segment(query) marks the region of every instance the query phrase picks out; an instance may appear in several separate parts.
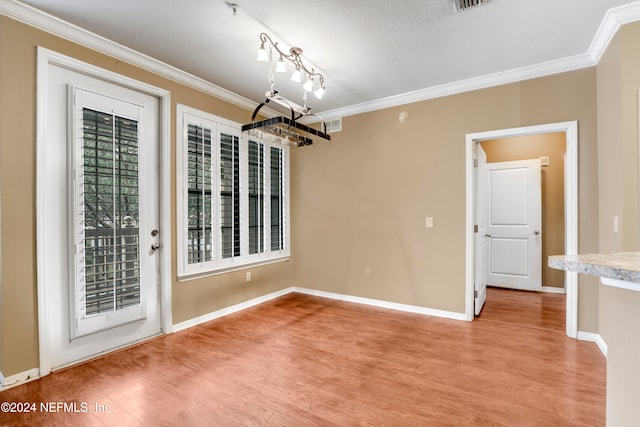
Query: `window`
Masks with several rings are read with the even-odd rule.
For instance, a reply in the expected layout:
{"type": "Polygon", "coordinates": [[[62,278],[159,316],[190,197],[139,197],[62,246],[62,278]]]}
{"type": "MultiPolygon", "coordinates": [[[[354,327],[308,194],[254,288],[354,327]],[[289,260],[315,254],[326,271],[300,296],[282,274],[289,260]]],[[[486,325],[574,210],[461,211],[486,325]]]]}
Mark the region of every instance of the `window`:
{"type": "Polygon", "coordinates": [[[252,138],[241,134],[239,124],[181,105],[178,108],[177,176],[178,202],[178,274],[180,278],[188,278],[234,270],[250,266],[287,259],[289,255],[288,149],[267,138],[252,138]]]}

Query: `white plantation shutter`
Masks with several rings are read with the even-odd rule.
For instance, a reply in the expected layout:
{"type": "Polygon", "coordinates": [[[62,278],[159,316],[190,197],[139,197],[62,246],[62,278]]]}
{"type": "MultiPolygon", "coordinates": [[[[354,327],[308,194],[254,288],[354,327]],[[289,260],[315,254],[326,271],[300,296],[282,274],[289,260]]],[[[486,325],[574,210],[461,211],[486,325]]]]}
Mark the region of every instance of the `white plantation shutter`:
{"type": "Polygon", "coordinates": [[[83,112],[83,168],[82,181],[84,239],[85,301],[86,314],[89,315],[122,309],[140,303],[140,278],[138,232],[137,224],[139,220],[138,187],[137,122],[85,108],[83,112]]]}
{"type": "Polygon", "coordinates": [[[186,223],[187,231],[187,264],[194,264],[210,262],[213,258],[212,209],[212,181],[213,171],[212,132],[210,128],[189,124],[187,139],[187,163],[186,168],[187,180],[187,219],[186,223]]]}
{"type": "Polygon", "coordinates": [[[146,314],[146,306],[141,297],[141,266],[139,237],[140,233],[139,154],[140,117],[143,107],[71,87],[75,99],[72,117],[72,148],[73,174],[71,194],[71,225],[75,238],[71,243],[73,292],[72,300],[71,337],[75,338],[143,318],[146,314]]]}
{"type": "Polygon", "coordinates": [[[227,258],[238,257],[241,255],[240,240],[241,224],[240,226],[240,164],[239,137],[222,132],[220,134],[220,208],[220,222],[221,254],[222,258],[227,258]]]}
{"type": "Polygon", "coordinates": [[[284,181],[284,152],[283,148],[275,147],[270,147],[270,217],[271,233],[270,238],[272,251],[282,251],[285,247],[284,243],[285,235],[285,214],[284,181]]]}
{"type": "Polygon", "coordinates": [[[255,141],[249,140],[248,145],[248,227],[249,254],[258,254],[264,252],[265,244],[265,151],[264,144],[255,141]]]}
{"type": "Polygon", "coordinates": [[[289,256],[288,239],[288,148],[270,139],[250,138],[240,133],[240,125],[185,106],[179,105],[178,110],[177,187],[182,196],[178,198],[178,274],[180,278],[186,278],[229,271],[248,266],[285,259],[289,256]]]}

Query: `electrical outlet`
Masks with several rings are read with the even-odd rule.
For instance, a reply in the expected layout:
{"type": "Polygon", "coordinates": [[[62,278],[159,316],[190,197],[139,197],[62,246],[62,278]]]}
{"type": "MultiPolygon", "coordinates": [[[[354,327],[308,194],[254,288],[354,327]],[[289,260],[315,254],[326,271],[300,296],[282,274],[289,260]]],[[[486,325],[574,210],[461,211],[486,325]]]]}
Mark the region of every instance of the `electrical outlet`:
{"type": "Polygon", "coordinates": [[[425,224],[426,228],[433,228],[434,226],[433,217],[429,217],[431,216],[427,217],[426,216],[425,224]]]}
{"type": "Polygon", "coordinates": [[[364,269],[364,273],[367,277],[368,276],[371,274],[371,269],[369,265],[365,265],[364,269]]]}
{"type": "Polygon", "coordinates": [[[245,279],[246,277],[246,282],[250,282],[252,279],[252,275],[250,271],[248,271],[247,273],[246,271],[245,279]]]}

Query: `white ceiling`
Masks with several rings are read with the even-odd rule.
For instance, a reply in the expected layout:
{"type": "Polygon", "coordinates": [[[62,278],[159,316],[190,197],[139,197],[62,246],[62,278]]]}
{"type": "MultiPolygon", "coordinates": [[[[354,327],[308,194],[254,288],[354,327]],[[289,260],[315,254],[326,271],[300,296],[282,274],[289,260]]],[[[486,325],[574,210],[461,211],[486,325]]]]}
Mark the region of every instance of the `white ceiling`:
{"type": "MultiPolygon", "coordinates": [[[[464,80],[506,72],[586,54],[607,10],[633,1],[622,0],[490,0],[484,5],[456,14],[452,0],[230,0],[239,6],[236,16],[224,0],[23,0],[24,3],[259,103],[268,87],[267,64],[255,61],[261,32],[266,32],[286,50],[293,45],[304,49],[303,59],[325,75],[327,92],[320,102],[311,95],[309,102],[314,112],[324,113],[464,80]]],[[[302,89],[289,81],[288,77],[276,74],[276,88],[285,96],[301,104],[302,89]]]]}

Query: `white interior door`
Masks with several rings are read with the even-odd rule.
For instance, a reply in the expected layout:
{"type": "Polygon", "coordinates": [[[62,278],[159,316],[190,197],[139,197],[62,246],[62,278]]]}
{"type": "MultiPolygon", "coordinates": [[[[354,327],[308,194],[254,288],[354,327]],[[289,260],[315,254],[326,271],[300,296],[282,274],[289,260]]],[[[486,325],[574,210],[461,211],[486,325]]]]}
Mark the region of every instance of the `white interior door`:
{"type": "Polygon", "coordinates": [[[158,166],[159,102],[157,98],[57,66],[51,66],[48,77],[46,135],[42,168],[46,177],[42,203],[47,214],[41,221],[42,231],[39,244],[46,246],[46,254],[39,267],[39,273],[45,282],[46,302],[46,332],[51,369],[59,368],[161,333],[161,317],[159,301],[159,175],[158,166]]]}
{"type": "Polygon", "coordinates": [[[487,191],[487,158],[485,152],[480,144],[475,144],[476,153],[475,160],[476,160],[475,175],[475,224],[477,228],[474,235],[475,253],[474,302],[474,307],[475,315],[479,315],[486,300],[487,270],[488,240],[485,236],[487,233],[487,199],[486,195],[487,191]]]}
{"type": "Polygon", "coordinates": [[[488,224],[486,236],[489,241],[488,280],[489,285],[525,290],[541,290],[541,249],[542,245],[541,214],[541,184],[540,159],[507,162],[489,163],[487,167],[488,224]]]}

